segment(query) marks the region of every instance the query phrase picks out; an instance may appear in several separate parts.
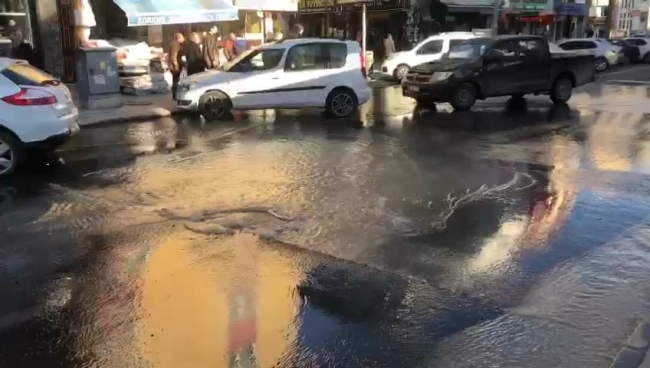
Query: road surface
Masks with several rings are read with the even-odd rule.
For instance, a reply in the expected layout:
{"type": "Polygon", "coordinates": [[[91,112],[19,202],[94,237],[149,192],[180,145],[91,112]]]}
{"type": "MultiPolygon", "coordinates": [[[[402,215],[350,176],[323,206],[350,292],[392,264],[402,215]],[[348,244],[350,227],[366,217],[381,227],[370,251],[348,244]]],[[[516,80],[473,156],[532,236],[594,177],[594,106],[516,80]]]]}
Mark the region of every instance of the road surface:
{"type": "Polygon", "coordinates": [[[530,97],[524,106],[501,99],[480,102],[472,112],[454,113],[444,104],[435,111],[414,109],[395,92],[385,92],[363,111],[370,116],[360,124],[324,120],[317,112],[263,112],[237,115],[232,122],[207,123],[184,118],[105,126],[84,130],[59,153],[65,164],[35,160],[27,171],[0,186],[0,367],[371,367],[607,367],[640,320],[650,313],[650,176],[650,126],[647,87],[602,81],[577,91],[569,106],[552,107],[546,97],[530,97]]]}

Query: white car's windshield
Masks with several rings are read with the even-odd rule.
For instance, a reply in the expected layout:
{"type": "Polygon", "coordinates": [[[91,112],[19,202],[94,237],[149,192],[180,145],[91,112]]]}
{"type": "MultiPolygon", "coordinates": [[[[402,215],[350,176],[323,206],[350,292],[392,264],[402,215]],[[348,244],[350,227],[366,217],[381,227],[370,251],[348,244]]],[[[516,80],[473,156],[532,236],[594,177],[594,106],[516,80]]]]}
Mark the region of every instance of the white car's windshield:
{"type": "Polygon", "coordinates": [[[225,72],[245,72],[267,70],[274,68],[279,64],[284,54],[285,49],[273,48],[259,48],[250,50],[240,55],[229,64],[224,67],[225,72]]]}

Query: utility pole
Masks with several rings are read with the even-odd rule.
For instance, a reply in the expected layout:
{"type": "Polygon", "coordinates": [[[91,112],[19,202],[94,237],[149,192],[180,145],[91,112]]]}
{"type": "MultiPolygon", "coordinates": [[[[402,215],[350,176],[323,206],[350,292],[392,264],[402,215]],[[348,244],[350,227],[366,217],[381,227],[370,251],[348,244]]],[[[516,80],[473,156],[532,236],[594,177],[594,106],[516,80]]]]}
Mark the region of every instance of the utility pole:
{"type": "Polygon", "coordinates": [[[618,30],[618,13],[619,0],[609,0],[609,5],[607,6],[606,13],[605,30],[606,32],[605,37],[607,38],[612,37],[613,33],[618,30]]]}
{"type": "MultiPolygon", "coordinates": [[[[499,14],[501,2],[501,0],[494,0],[493,3],[493,14],[491,28],[491,37],[494,38],[498,35],[498,28],[499,14]]],[[[614,0],[609,0],[612,1],[614,0]]]]}

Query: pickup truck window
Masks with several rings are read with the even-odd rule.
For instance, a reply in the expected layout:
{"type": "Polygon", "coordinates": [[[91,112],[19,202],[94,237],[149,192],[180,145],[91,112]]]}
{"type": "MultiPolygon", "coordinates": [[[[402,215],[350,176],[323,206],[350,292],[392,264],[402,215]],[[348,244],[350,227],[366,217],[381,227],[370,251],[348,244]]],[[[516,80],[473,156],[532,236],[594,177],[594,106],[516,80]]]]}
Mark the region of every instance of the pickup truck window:
{"type": "Polygon", "coordinates": [[[642,39],[627,39],[629,40],[625,40],[629,43],[636,46],[642,46],[647,45],[646,41],[642,39]]]}
{"type": "Polygon", "coordinates": [[[511,41],[503,41],[495,44],[492,49],[492,52],[503,57],[513,57],[513,59],[516,55],[516,47],[515,42],[511,41]]]}
{"type": "Polygon", "coordinates": [[[443,57],[450,59],[466,59],[475,60],[481,57],[490,46],[490,41],[483,39],[471,39],[467,40],[450,40],[449,52],[443,57]]]}
{"type": "Polygon", "coordinates": [[[525,58],[542,58],[544,55],[543,49],[544,45],[541,40],[519,40],[519,45],[520,55],[525,58]]]}

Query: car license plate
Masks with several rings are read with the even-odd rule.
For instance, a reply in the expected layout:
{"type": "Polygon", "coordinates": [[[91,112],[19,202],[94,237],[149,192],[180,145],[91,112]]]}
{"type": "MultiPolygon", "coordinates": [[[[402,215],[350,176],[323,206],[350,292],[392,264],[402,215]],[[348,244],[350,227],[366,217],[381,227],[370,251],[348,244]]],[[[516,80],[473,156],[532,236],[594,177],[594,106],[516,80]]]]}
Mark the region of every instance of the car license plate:
{"type": "Polygon", "coordinates": [[[418,86],[407,86],[407,90],[410,91],[415,92],[419,92],[419,90],[420,90],[418,86]]]}

